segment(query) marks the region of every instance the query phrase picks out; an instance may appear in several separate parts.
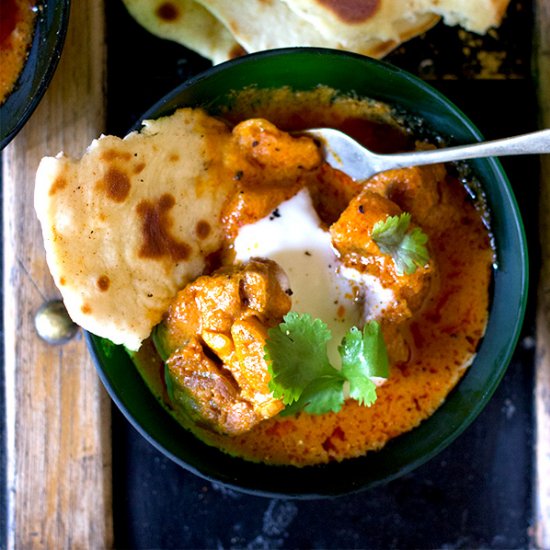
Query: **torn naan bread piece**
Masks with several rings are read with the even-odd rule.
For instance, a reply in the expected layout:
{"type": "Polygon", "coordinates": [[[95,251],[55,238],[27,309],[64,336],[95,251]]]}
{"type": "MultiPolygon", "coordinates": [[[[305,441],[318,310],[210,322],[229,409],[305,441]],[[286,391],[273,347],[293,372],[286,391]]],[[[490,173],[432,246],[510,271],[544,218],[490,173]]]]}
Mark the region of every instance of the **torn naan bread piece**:
{"type": "Polygon", "coordinates": [[[466,30],[480,34],[484,34],[491,28],[498,27],[501,23],[504,17],[509,4],[511,0],[425,0],[427,7],[433,12],[441,16],[447,25],[460,25],[466,30]]]}
{"type": "Polygon", "coordinates": [[[322,33],[318,26],[312,24],[290,8],[288,3],[278,0],[250,0],[242,1],[212,0],[197,0],[225,25],[235,38],[247,52],[253,52],[285,47],[322,47],[348,50],[372,57],[382,57],[402,41],[426,30],[438,22],[439,17],[432,14],[417,17],[411,15],[409,25],[401,30],[399,35],[395,32],[383,34],[364,34],[352,44],[333,35],[322,33]]]}
{"type": "Polygon", "coordinates": [[[447,25],[461,25],[467,30],[482,34],[490,28],[499,25],[506,10],[509,0],[344,0],[281,0],[299,16],[317,28],[326,37],[345,48],[353,50],[367,38],[381,41],[379,42],[397,45],[425,31],[442,17],[447,25]]]}
{"type": "Polygon", "coordinates": [[[132,16],[153,34],[176,41],[210,59],[215,64],[248,52],[254,52],[284,47],[321,47],[345,50],[380,59],[404,42],[430,29],[442,18],[449,25],[462,25],[465,29],[482,34],[490,28],[499,25],[510,0],[204,0],[123,0],[132,16]]]}
{"type": "Polygon", "coordinates": [[[209,59],[216,64],[238,56],[245,53],[239,44],[225,26],[220,23],[208,10],[193,0],[122,0],[131,16],[142,26],[147,30],[158,37],[175,41],[209,59]]]}
{"type": "Polygon", "coordinates": [[[231,179],[223,177],[223,160],[218,152],[230,138],[231,133],[224,123],[208,116],[202,110],[180,109],[172,116],[144,122],[142,132],[133,132],[123,139],[105,135],[93,142],[79,161],[62,155],[42,159],[37,172],[35,190],[35,208],[42,227],[48,265],[71,318],[88,331],[135,351],[159,321],[179,289],[203,272],[209,255],[218,250],[223,238],[220,221],[221,210],[232,186],[231,179]]]}

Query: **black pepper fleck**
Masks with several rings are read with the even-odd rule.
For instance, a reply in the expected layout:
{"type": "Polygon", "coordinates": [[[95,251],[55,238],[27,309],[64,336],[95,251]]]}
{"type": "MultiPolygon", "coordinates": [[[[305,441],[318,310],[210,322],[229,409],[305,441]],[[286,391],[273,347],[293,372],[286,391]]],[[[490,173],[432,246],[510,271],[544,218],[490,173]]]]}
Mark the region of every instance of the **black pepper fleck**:
{"type": "Polygon", "coordinates": [[[281,216],[281,215],[278,209],[275,209],[271,214],[269,218],[270,220],[274,220],[276,218],[280,218],[281,216]]]}

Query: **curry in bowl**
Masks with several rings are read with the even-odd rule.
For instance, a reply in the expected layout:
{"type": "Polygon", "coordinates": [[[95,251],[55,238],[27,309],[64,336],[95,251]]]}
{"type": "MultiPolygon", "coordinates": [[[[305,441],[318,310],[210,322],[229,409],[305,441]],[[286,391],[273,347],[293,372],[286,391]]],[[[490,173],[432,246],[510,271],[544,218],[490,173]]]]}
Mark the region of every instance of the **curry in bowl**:
{"type": "MultiPolygon", "coordinates": [[[[169,97],[158,117],[123,139],[106,135],[95,141],[79,161],[60,156],[43,159],[37,174],[35,204],[42,226],[50,268],[72,318],[89,331],[124,347],[154,398],[187,431],[152,424],[140,412],[133,384],[110,384],[115,399],[136,403],[132,413],[147,432],[162,431],[162,446],[177,459],[191,449],[189,433],[233,462],[289,467],[331,464],[395,452],[393,442],[428,425],[472,364],[489,323],[495,254],[485,195],[472,171],[441,165],[390,171],[358,183],[324,162],[317,143],[299,132],[309,127],[332,126],[345,131],[375,151],[384,152],[435,146],[439,138],[385,101],[318,85],[299,90],[282,85],[265,87],[241,86],[218,104],[171,108],[169,97]]],[[[109,377],[123,379],[130,360],[115,366],[122,350],[92,336],[92,347],[103,363],[113,364],[109,377]]],[[[400,458],[414,465],[405,451],[400,458]]]]}

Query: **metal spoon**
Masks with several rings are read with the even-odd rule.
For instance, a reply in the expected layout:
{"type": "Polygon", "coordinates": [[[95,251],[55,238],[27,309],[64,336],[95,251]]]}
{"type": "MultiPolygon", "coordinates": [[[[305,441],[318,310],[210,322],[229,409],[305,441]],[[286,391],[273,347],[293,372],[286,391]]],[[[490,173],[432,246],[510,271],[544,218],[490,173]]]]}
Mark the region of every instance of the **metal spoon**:
{"type": "Polygon", "coordinates": [[[364,180],[380,172],[392,169],[491,156],[550,153],[550,129],[543,130],[518,136],[491,141],[439,149],[392,154],[377,154],[367,149],[352,138],[340,131],[328,128],[316,128],[300,132],[312,137],[320,142],[325,160],[332,166],[344,172],[355,180],[364,180]]]}

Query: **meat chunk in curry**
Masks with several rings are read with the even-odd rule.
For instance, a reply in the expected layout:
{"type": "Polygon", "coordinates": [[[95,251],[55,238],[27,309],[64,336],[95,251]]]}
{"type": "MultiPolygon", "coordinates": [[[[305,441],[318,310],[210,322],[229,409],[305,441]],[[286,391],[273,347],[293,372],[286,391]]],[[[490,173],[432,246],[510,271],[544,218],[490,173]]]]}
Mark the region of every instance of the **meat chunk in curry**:
{"type": "Polygon", "coordinates": [[[382,252],[372,236],[373,228],[377,222],[383,222],[390,216],[398,216],[403,212],[396,203],[380,194],[365,189],[353,199],[337,221],[330,228],[333,244],[340,254],[344,263],[379,279],[382,285],[393,290],[397,305],[392,312],[386,312],[386,316],[392,316],[405,319],[411,317],[421,306],[429,292],[435,266],[433,261],[409,274],[399,272],[391,256],[382,252]]]}
{"type": "Polygon", "coordinates": [[[256,423],[273,416],[282,410],[283,404],[272,397],[268,387],[269,375],[264,356],[264,348],[268,328],[279,324],[290,308],[290,299],[286,291],[285,275],[275,262],[257,259],[244,265],[225,267],[210,275],[201,277],[180,291],[156,333],[156,343],[160,353],[166,358],[167,380],[173,399],[194,421],[219,433],[234,435],[250,430],[256,423]]]}
{"type": "MultiPolygon", "coordinates": [[[[424,304],[437,283],[437,266],[433,256],[425,266],[421,266],[412,273],[401,273],[390,255],[382,252],[372,235],[373,227],[379,222],[383,222],[390,216],[399,216],[403,212],[399,205],[387,197],[387,190],[395,175],[390,176],[383,174],[376,178],[376,182],[371,186],[368,181],[363,191],[353,198],[338,220],[330,228],[333,245],[339,253],[344,264],[378,280],[383,287],[392,290],[394,297],[391,306],[387,307],[377,319],[381,323],[385,337],[389,356],[393,364],[409,361],[411,347],[408,342],[410,338],[408,323],[424,304]]],[[[418,201],[422,200],[424,188],[417,189],[418,201]]],[[[365,317],[369,318],[369,311],[365,311],[365,317]]]]}
{"type": "Polygon", "coordinates": [[[232,130],[232,139],[225,153],[224,162],[227,171],[231,174],[235,184],[235,192],[226,206],[222,221],[227,234],[234,237],[241,226],[258,220],[267,215],[281,203],[296,194],[310,178],[314,178],[324,164],[319,149],[311,139],[303,137],[295,137],[280,130],[265,119],[250,119],[239,124],[232,130]]]}

